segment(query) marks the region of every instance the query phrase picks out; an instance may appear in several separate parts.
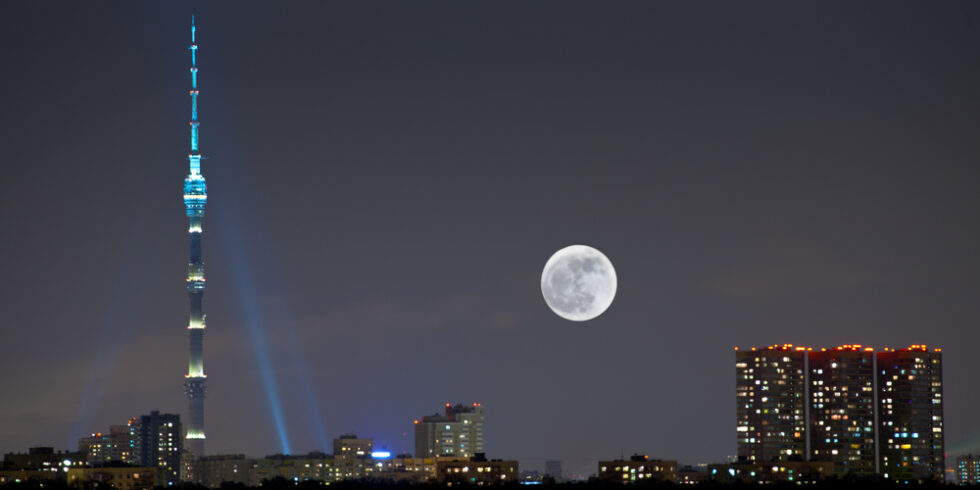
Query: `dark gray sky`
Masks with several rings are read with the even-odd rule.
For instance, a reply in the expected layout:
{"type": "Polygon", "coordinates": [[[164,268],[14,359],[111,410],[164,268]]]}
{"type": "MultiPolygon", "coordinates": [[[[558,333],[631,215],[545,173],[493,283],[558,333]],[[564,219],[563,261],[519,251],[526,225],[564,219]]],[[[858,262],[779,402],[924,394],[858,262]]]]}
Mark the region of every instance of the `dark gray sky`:
{"type": "Polygon", "coordinates": [[[412,450],[411,421],[455,401],[484,404],[488,456],[520,459],[525,468],[541,468],[544,459],[564,459],[566,472],[594,472],[594,460],[638,452],[689,463],[721,460],[735,451],[732,347],[789,343],[822,347],[854,342],[883,348],[922,343],[944,348],[948,453],[980,450],[976,354],[980,316],[980,197],[980,4],[973,2],[309,2],[280,4],[120,2],[42,4],[17,1],[0,3],[0,82],[5,103],[0,115],[2,246],[0,452],[36,445],[74,446],[76,437],[155,409],[187,414],[182,385],[187,360],[186,221],[180,196],[188,149],[189,21],[196,12],[199,26],[201,144],[209,187],[204,242],[208,289],[205,296],[208,452],[253,454],[321,449],[337,435],[353,431],[395,451],[412,450]],[[618,296],[606,314],[582,325],[551,314],[541,297],[538,277],[551,252],[575,242],[595,246],[614,262],[620,281],[618,296]]]}

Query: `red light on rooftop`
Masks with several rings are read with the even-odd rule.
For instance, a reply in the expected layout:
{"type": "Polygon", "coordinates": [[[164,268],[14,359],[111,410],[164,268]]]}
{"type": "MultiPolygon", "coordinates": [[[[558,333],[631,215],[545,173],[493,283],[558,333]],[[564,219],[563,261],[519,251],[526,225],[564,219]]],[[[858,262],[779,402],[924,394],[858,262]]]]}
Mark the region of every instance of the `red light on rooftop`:
{"type": "Polygon", "coordinates": [[[419,420],[414,420],[414,424],[419,424],[419,420]]]}

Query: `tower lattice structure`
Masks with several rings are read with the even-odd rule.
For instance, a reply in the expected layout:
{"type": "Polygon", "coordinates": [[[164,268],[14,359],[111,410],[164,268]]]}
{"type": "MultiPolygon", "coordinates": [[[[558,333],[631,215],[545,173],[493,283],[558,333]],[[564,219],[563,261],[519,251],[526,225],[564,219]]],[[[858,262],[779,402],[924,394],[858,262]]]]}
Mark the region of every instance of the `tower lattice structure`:
{"type": "Polygon", "coordinates": [[[184,179],[183,197],[189,224],[190,254],[187,271],[186,286],[190,301],[190,317],[188,326],[189,338],[189,363],[184,386],[189,403],[189,417],[188,417],[185,448],[196,457],[204,456],[205,429],[204,424],[204,402],[206,391],[203,357],[203,339],[206,322],[202,304],[205,282],[204,265],[201,252],[202,222],[207,197],[205,179],[201,173],[201,156],[199,149],[198,126],[198,97],[196,56],[198,48],[196,41],[196,27],[192,16],[191,36],[192,42],[190,46],[191,58],[191,118],[190,123],[191,141],[189,159],[189,175],[184,179]]]}

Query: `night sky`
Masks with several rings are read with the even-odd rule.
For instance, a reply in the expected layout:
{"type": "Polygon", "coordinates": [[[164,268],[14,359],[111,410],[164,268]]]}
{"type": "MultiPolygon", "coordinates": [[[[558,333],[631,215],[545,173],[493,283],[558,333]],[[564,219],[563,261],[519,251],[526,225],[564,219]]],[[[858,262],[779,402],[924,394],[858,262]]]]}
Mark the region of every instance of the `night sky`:
{"type": "Polygon", "coordinates": [[[735,453],[734,347],[790,343],[824,348],[849,343],[888,348],[920,343],[943,348],[948,454],[980,450],[977,347],[980,342],[980,5],[976,2],[311,2],[254,4],[239,2],[12,2],[0,3],[2,245],[0,453],[41,445],[75,449],[79,437],[153,410],[187,415],[182,383],[188,357],[187,222],[181,197],[189,147],[189,24],[196,13],[199,38],[201,145],[209,190],[203,240],[207,270],[205,359],[207,452],[259,455],[327,450],[331,439],[351,431],[395,452],[413,451],[412,420],[441,410],[446,402],[483,403],[488,458],[519,458],[523,469],[542,469],[544,459],[561,459],[567,474],[595,472],[595,460],[640,452],[685,463],[718,462],[735,453]],[[573,323],[552,314],[540,295],[540,272],[552,252],[577,242],[597,247],[613,261],[620,281],[610,310],[591,322],[573,323]]]}

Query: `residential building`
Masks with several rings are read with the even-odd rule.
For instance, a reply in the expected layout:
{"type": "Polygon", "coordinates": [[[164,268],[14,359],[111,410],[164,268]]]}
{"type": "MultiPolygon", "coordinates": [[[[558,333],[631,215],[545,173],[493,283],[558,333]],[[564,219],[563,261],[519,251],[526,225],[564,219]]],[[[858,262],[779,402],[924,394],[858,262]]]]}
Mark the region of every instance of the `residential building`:
{"type": "Polygon", "coordinates": [[[970,455],[959,457],[957,460],[956,473],[959,485],[976,485],[980,484],[980,456],[970,455]]]}
{"type": "Polygon", "coordinates": [[[363,438],[358,438],[356,434],[345,434],[333,440],[333,453],[335,458],[365,458],[369,457],[373,451],[373,439],[363,438]]]}
{"type": "Polygon", "coordinates": [[[150,414],[141,416],[135,424],[135,453],[134,460],[137,465],[158,468],[157,476],[159,485],[167,486],[177,484],[180,480],[180,474],[182,463],[182,444],[183,438],[180,419],[178,414],[161,414],[157,411],[151,411],[150,414]]]}
{"type": "Polygon", "coordinates": [[[860,345],[845,345],[834,348],[808,352],[809,394],[810,401],[809,410],[810,461],[831,461],[834,465],[834,473],[838,476],[853,475],[871,475],[875,473],[874,396],[874,353],[872,348],[865,348],[860,345]]]}
{"type": "Polygon", "coordinates": [[[736,413],[737,453],[739,460],[749,463],[766,463],[776,461],[803,461],[806,452],[805,387],[805,348],[786,344],[759,349],[736,350],[736,413]]]}
{"type": "Polygon", "coordinates": [[[942,355],[940,349],[929,350],[925,345],[913,345],[902,349],[887,349],[877,353],[878,395],[878,431],[879,471],[884,477],[903,482],[944,481],[944,436],[942,378],[942,355]]]}
{"type": "Polygon", "coordinates": [[[27,453],[5,453],[3,463],[3,469],[13,471],[45,472],[53,474],[57,479],[64,479],[68,468],[86,466],[87,464],[86,452],[55,451],[53,447],[34,447],[29,449],[27,453]]]}
{"type": "Polygon", "coordinates": [[[70,468],[67,473],[67,482],[69,486],[88,488],[95,488],[107,486],[117,490],[144,490],[154,488],[159,480],[157,467],[143,467],[121,464],[119,465],[105,465],[100,467],[78,468],[70,468]]]}
{"type": "Polygon", "coordinates": [[[448,458],[437,458],[435,462],[436,472],[436,481],[441,484],[452,484],[457,483],[479,485],[492,485],[516,483],[519,478],[519,467],[517,461],[487,460],[483,453],[477,453],[473,457],[467,458],[452,457],[448,458]]]}
{"type": "Polygon", "coordinates": [[[481,403],[475,403],[471,406],[464,406],[460,404],[453,406],[447,403],[445,410],[445,415],[434,414],[415,421],[415,458],[444,457],[454,457],[469,458],[483,451],[483,427],[484,417],[481,403]]]}
{"type": "Polygon", "coordinates": [[[111,462],[122,462],[131,464],[135,463],[136,430],[137,420],[133,418],[128,425],[111,425],[108,433],[95,433],[88,437],[79,438],[78,450],[85,453],[89,464],[93,466],[102,466],[111,462]]]}
{"type": "Polygon", "coordinates": [[[834,475],[834,465],[832,461],[813,462],[791,461],[768,463],[746,463],[712,464],[708,465],[707,479],[723,483],[793,483],[797,484],[816,483],[834,475]]]}
{"type": "Polygon", "coordinates": [[[649,459],[647,455],[635,454],[628,460],[620,460],[598,461],[598,480],[626,484],[652,482],[657,481],[678,483],[677,462],[657,459],[649,459]]]}

